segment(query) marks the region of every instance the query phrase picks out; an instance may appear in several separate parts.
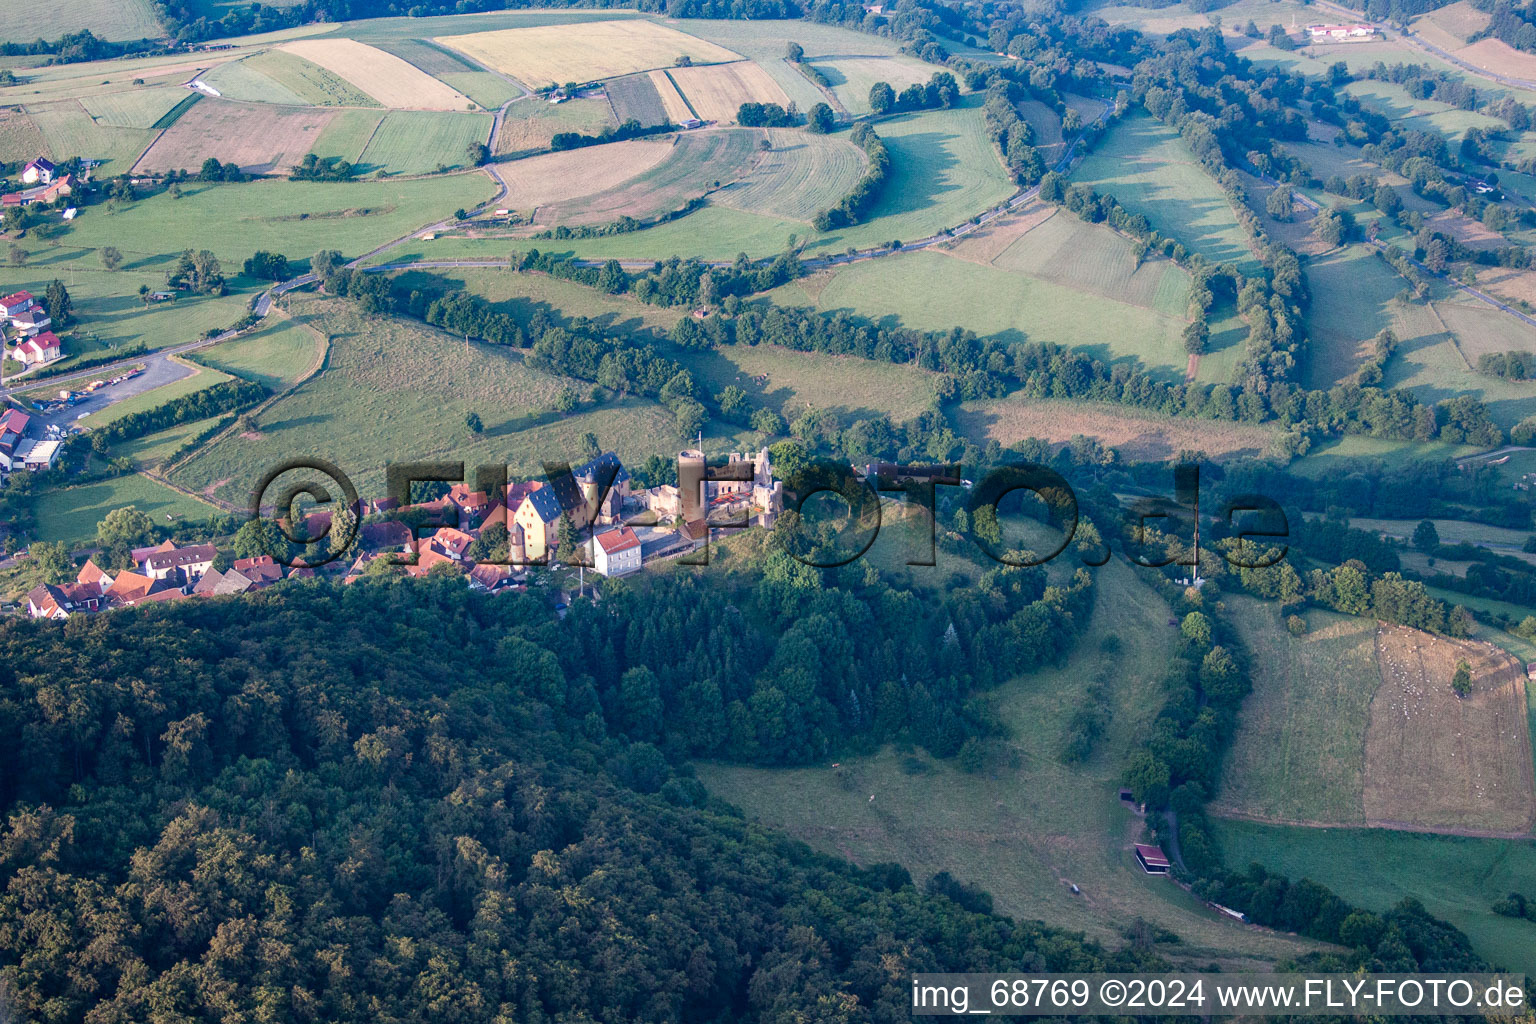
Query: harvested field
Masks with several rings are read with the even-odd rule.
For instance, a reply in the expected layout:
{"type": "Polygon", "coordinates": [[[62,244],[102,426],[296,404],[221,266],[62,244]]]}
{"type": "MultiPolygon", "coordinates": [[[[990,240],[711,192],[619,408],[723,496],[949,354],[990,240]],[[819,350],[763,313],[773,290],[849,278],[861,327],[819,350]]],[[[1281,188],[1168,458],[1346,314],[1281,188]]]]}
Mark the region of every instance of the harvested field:
{"type": "Polygon", "coordinates": [[[492,116],[484,113],[456,113],[433,111],[393,110],[384,116],[358,161],[368,171],[381,169],[393,174],[418,174],[431,173],[441,168],[469,166],[468,148],[473,144],[487,142],[493,121],[492,116]]]}
{"type": "MultiPolygon", "coordinates": [[[[597,134],[605,128],[617,126],[612,109],[606,99],[581,97],[556,105],[535,97],[514,104],[507,112],[494,145],[496,155],[516,155],[547,150],[554,135],[561,132],[574,131],[583,134],[597,134]]],[[[646,124],[660,123],[664,116],[654,121],[642,121],[646,124]]],[[[649,88],[642,75],[640,81],[649,88]]]]}
{"type": "Polygon", "coordinates": [[[312,149],[335,112],[315,108],[297,108],[206,99],[192,107],[146,151],[133,170],[146,173],[198,168],[207,157],[236,162],[247,173],[265,174],[284,173],[312,149]]]}
{"type": "MultiPolygon", "coordinates": [[[[605,84],[605,91],[613,113],[620,122],[633,119],[646,126],[660,124],[670,120],[669,111],[660,94],[658,84],[652,80],[652,73],[644,73],[611,80],[605,84]]],[[[667,89],[676,92],[668,79],[667,89]]]]}
{"type": "Polygon", "coordinates": [[[391,53],[350,39],[328,38],[297,40],[283,44],[282,49],[327,69],[386,106],[400,109],[461,110],[475,107],[468,97],[391,53]]]}
{"type": "Polygon", "coordinates": [[[748,177],[725,186],[712,197],[712,201],[741,210],[791,220],[810,222],[817,213],[834,205],[853,188],[867,165],[867,158],[859,148],[841,137],[822,136],[794,130],[767,129],[773,147],[748,177]]]}
{"type": "Polygon", "coordinates": [[[934,72],[942,69],[905,56],[880,56],[854,55],[819,57],[812,60],[813,66],[824,74],[830,83],[833,94],[848,111],[856,115],[870,113],[869,91],[876,82],[887,82],[898,93],[908,85],[927,82],[934,72]]]}
{"type": "Polygon", "coordinates": [[[1458,0],[1412,20],[1412,29],[1428,42],[1448,51],[1455,52],[1466,46],[1469,39],[1486,28],[1491,20],[1487,12],[1478,10],[1469,0],[1458,0]]]}
{"type": "Polygon", "coordinates": [[[1106,226],[1089,224],[1063,211],[1013,243],[991,262],[998,267],[1125,303],[1151,309],[1181,319],[1187,319],[1190,282],[1187,273],[1166,258],[1138,262],[1132,244],[1106,226]]]}
{"type": "Polygon", "coordinates": [[[1524,53],[1497,39],[1487,38],[1453,52],[1458,58],[1495,74],[1529,80],[1536,77],[1536,54],[1524,53]]]}
{"type": "Polygon", "coordinates": [[[634,139],[600,146],[535,156],[504,165],[499,170],[508,187],[507,204],[521,212],[604,192],[644,173],[672,155],[673,146],[670,140],[634,139]]]}
{"type": "Polygon", "coordinates": [[[1053,166],[1063,155],[1065,141],[1062,131],[1062,120],[1055,110],[1038,100],[1030,99],[1016,104],[1019,112],[1035,131],[1035,147],[1039,149],[1047,167],[1053,166]]]}
{"type": "Polygon", "coordinates": [[[189,95],[185,89],[163,86],[84,98],[79,102],[98,123],[117,127],[150,129],[189,95]]]}
{"type": "Polygon", "coordinates": [[[1501,248],[1509,245],[1509,241],[1501,234],[1486,227],[1482,223],[1453,210],[1446,210],[1427,218],[1427,225],[1450,236],[1463,245],[1475,250],[1483,250],[1501,248]]]}
{"type": "Polygon", "coordinates": [[[1120,406],[1080,402],[1011,398],[961,404],[954,417],[958,431],[979,443],[993,438],[1005,447],[1025,438],[1038,438],[1062,445],[1078,435],[1096,438],[1103,444],[1118,449],[1132,461],[1164,461],[1182,450],[1200,451],[1213,460],[1237,456],[1252,457],[1262,454],[1276,434],[1272,429],[1243,424],[1135,414],[1120,406]]]}
{"type": "Polygon", "coordinates": [[[991,264],[1005,251],[1034,228],[1053,217],[1058,211],[1057,206],[1035,201],[1006,216],[996,218],[968,233],[946,250],[950,255],[982,264],[991,264]]]}
{"type": "Polygon", "coordinates": [[[509,75],[534,88],[575,81],[586,82],[673,66],[678,56],[687,55],[696,63],[716,63],[741,59],[740,54],[651,21],[625,20],[508,29],[443,37],[435,39],[488,67],[509,75]]]}
{"type": "Polygon", "coordinates": [[[1507,302],[1516,303],[1521,302],[1536,305],[1536,271],[1497,267],[1484,268],[1479,266],[1478,271],[1477,287],[1507,302]]]}
{"type": "Polygon", "coordinates": [[[47,155],[56,160],[78,157],[108,161],[104,170],[97,173],[112,175],[126,172],[155,137],[155,132],[148,129],[114,127],[95,122],[77,100],[65,100],[28,106],[24,109],[47,141],[47,155]]]}
{"type": "Polygon", "coordinates": [[[787,107],[791,101],[782,88],[759,66],[752,62],[745,61],[730,64],[669,69],[666,73],[681,92],[696,115],[701,119],[723,123],[734,123],[740,106],[748,102],[772,103],[787,107]]]}
{"type": "Polygon", "coordinates": [[[1382,626],[1375,640],[1381,683],[1372,702],[1366,737],[1364,809],[1368,825],[1443,831],[1466,830],[1527,833],[1536,819],[1536,803],[1523,666],[1508,654],[1488,644],[1444,639],[1404,627],[1382,626]],[[1472,692],[1459,699],[1449,685],[1457,663],[1464,660],[1472,667],[1472,692]]]}
{"type": "MultiPolygon", "coordinates": [[[[534,222],[543,225],[605,224],[626,215],[643,220],[678,208],[691,199],[705,194],[718,184],[737,180],[752,170],[764,155],[758,146],[763,136],[761,130],[733,129],[680,134],[666,158],[620,186],[604,192],[564,202],[553,202],[541,208],[534,222]]],[[[583,150],[589,161],[594,159],[593,154],[607,146],[583,150]]]]}
{"type": "Polygon", "coordinates": [[[670,72],[666,70],[655,70],[647,73],[647,78],[665,115],[664,120],[677,124],[681,124],[696,116],[695,112],[679,89],[670,72]]]}

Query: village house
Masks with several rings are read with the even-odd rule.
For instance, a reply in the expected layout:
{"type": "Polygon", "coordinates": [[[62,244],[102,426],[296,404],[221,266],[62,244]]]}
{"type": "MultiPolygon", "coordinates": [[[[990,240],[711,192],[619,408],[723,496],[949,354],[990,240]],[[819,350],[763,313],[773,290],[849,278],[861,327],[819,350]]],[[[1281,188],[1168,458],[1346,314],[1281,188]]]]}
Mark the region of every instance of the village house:
{"type": "Polygon", "coordinates": [[[192,582],[208,572],[217,556],[217,549],[211,544],[197,545],[179,548],[167,540],[166,545],[149,552],[139,564],[147,577],[155,581],[192,582]]]}
{"type": "Polygon", "coordinates": [[[21,310],[10,316],[11,324],[25,337],[31,337],[35,336],[50,326],[52,322],[46,311],[40,305],[34,304],[29,308],[21,310]]]}
{"type": "Polygon", "coordinates": [[[1365,24],[1334,25],[1330,24],[1315,24],[1306,26],[1310,37],[1314,41],[1343,40],[1353,40],[1369,38],[1375,35],[1375,30],[1373,26],[1365,24]]]}
{"type": "Polygon", "coordinates": [[[251,580],[255,586],[260,587],[280,581],[283,577],[283,567],[277,564],[271,555],[263,555],[253,558],[238,559],[234,561],[232,568],[251,580]]]}
{"type": "Polygon", "coordinates": [[[621,526],[595,535],[594,568],[600,574],[607,577],[617,577],[641,568],[641,541],[629,526],[621,526]]]}
{"type": "Polygon", "coordinates": [[[18,313],[32,308],[36,300],[30,292],[23,290],[0,298],[0,318],[12,318],[18,313]]]}
{"type": "Polygon", "coordinates": [[[35,336],[18,343],[13,351],[13,356],[17,361],[29,366],[46,364],[61,357],[61,342],[52,331],[45,331],[35,336]]]}
{"type": "Polygon", "coordinates": [[[8,193],[0,197],[0,206],[9,207],[23,207],[39,203],[50,203],[61,196],[69,196],[73,192],[71,175],[66,174],[48,183],[19,192],[8,193]]]}
{"type": "Polygon", "coordinates": [[[24,442],[24,436],[31,419],[19,410],[11,409],[0,415],[0,467],[8,472],[20,467],[20,462],[18,453],[24,442]]]}
{"type": "Polygon", "coordinates": [[[559,524],[562,516],[567,516],[575,530],[581,530],[595,523],[604,524],[617,522],[621,516],[624,499],[629,495],[630,476],[615,453],[609,451],[575,469],[570,476],[561,476],[550,482],[520,485],[522,497],[516,506],[512,505],[513,489],[509,487],[508,507],[516,509],[508,531],[513,533],[513,526],[520,528],[525,560],[538,562],[559,545],[559,524]]]}
{"type": "Polygon", "coordinates": [[[44,157],[38,157],[25,165],[22,171],[21,180],[24,184],[49,184],[53,181],[55,172],[55,165],[44,157]]]}

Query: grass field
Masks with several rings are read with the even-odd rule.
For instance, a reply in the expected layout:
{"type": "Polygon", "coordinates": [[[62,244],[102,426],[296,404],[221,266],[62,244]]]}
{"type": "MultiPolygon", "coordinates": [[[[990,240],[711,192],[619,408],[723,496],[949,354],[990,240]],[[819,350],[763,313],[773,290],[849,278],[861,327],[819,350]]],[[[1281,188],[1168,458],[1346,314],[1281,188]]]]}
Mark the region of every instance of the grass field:
{"type": "Polygon", "coordinates": [[[1363,825],[1364,749],[1369,707],[1378,684],[1375,651],[1376,622],[1315,609],[1306,612],[1307,633],[1293,638],[1286,630],[1274,603],[1243,597],[1227,598],[1228,616],[1239,631],[1253,667],[1253,691],[1243,702],[1240,727],[1224,763],[1222,780],[1211,809],[1213,813],[1275,821],[1363,825]]]}
{"type": "Polygon", "coordinates": [[[525,213],[550,204],[564,202],[609,191],[663,163],[673,156],[674,145],[671,139],[645,139],[628,140],[596,147],[537,155],[501,165],[499,169],[509,188],[508,201],[525,213]]]}
{"type": "MultiPolygon", "coordinates": [[[[1496,546],[1520,549],[1532,531],[1509,529],[1474,522],[1449,519],[1432,519],[1442,544],[1452,545],[1467,543],[1486,546],[1496,546]]],[[[1359,529],[1369,530],[1402,540],[1410,539],[1420,520],[1401,520],[1355,517],[1350,519],[1350,525],[1359,529]]]]}
{"type": "Polygon", "coordinates": [[[993,438],[1005,447],[1027,438],[1037,438],[1060,444],[1080,435],[1094,438],[1119,450],[1130,461],[1167,461],[1180,451],[1199,451],[1212,461],[1232,457],[1253,457],[1265,453],[1276,434],[1271,429],[1244,424],[1141,414],[1121,406],[1073,401],[1027,399],[1016,397],[963,403],[953,415],[957,431],[980,443],[993,438]]]}
{"type": "Polygon", "coordinates": [[[338,111],[314,141],[310,151],[321,157],[339,157],[355,164],[385,116],[384,111],[377,109],[347,109],[338,111]]]}
{"type": "Polygon", "coordinates": [[[697,117],[707,121],[734,123],[740,106],[748,102],[770,103],[787,107],[791,101],[774,79],[755,63],[746,60],[729,64],[674,68],[665,72],[680,91],[697,117]]]}
{"type": "Polygon", "coordinates": [[[111,42],[161,37],[165,34],[156,17],[151,0],[70,0],[64,3],[48,5],[8,4],[5,13],[5,37],[12,41],[25,43],[40,38],[51,40],[88,29],[98,38],[111,42]]]}
{"type": "Polygon", "coordinates": [[[193,491],[238,504],[249,499],[249,491],[265,468],[285,458],[317,454],[344,468],[365,496],[384,495],[384,464],[417,459],[463,459],[472,464],[505,460],[516,474],[539,473],[540,460],[578,455],[580,435],[591,430],[629,462],[677,448],[672,415],[653,403],[637,399],[609,402],[580,415],[564,416],[554,410],[557,395],[570,384],[584,394],[590,386],[526,368],[515,350],[478,346],[466,351],[464,341],[407,321],[362,316],[342,300],[295,301],[294,313],[333,338],[327,369],[261,414],[259,436],[228,435],[177,470],[175,481],[193,491]],[[473,410],[484,420],[485,431],[475,436],[464,428],[465,415],[473,410]]]}
{"type": "Polygon", "coordinates": [[[181,424],[113,447],[113,456],[125,456],[131,459],[139,469],[157,468],[189,441],[219,422],[219,416],[181,424]]]}
{"type": "MultiPolygon", "coordinates": [[[[240,62],[299,96],[304,103],[325,106],[378,106],[379,101],[337,74],[318,64],[285,50],[269,50],[255,55],[240,62]]],[[[215,73],[225,70],[226,66],[215,73]]]]}
{"type": "Polygon", "coordinates": [[[605,331],[617,334],[642,333],[653,341],[665,337],[672,327],[684,314],[678,310],[654,306],[568,281],[539,274],[486,269],[455,268],[395,272],[391,274],[401,288],[429,291],[466,290],[488,301],[499,310],[515,317],[524,326],[538,313],[557,323],[566,323],[571,318],[586,317],[601,325],[605,331]]]}
{"type": "Polygon", "coordinates": [[[1424,323],[1423,310],[1406,308],[1395,298],[1408,284],[1368,246],[1352,245],[1309,260],[1306,271],[1313,298],[1305,317],[1308,341],[1303,369],[1308,387],[1327,388],[1353,374],[1364,360],[1371,356],[1373,337],[1384,328],[1391,328],[1400,341],[1408,341],[1424,323]]]}
{"type": "MultiPolygon", "coordinates": [[[[713,792],[769,826],[782,828],[820,850],[864,863],[898,861],[920,882],[941,869],[992,892],[998,911],[1024,920],[1042,919],[1116,945],[1128,923],[1138,917],[1177,933],[1184,942],[1157,949],[1177,962],[1266,963],[1301,950],[1301,942],[1221,920],[1177,887],[1139,871],[1128,849],[1141,831],[1141,821],[1122,807],[1116,795],[1121,767],[1130,748],[1163,701],[1161,682],[1171,637],[1164,603],[1117,560],[1095,573],[1100,590],[1085,638],[1060,668],[1047,668],[1011,681],[987,695],[1010,735],[996,744],[983,771],[970,775],[920,754],[888,749],[875,756],[843,760],[840,769],[824,765],[778,770],[715,764],[699,765],[699,776],[713,792]],[[1112,634],[1126,642],[1109,675],[1113,718],[1089,762],[1069,768],[1060,761],[1061,742],[1083,681],[1105,664],[1099,640],[1112,634]]],[[[944,554],[938,567],[916,572],[944,573],[944,554]]]]}
{"type": "Polygon", "coordinates": [[[29,115],[19,108],[0,108],[0,152],[9,155],[15,154],[19,160],[23,154],[45,155],[48,150],[48,145],[41,131],[29,115]]]}
{"type": "Polygon", "coordinates": [[[1504,380],[1476,373],[1472,368],[1480,352],[1513,349],[1536,350],[1534,330],[1504,313],[1480,304],[1436,300],[1431,307],[1410,306],[1412,329],[1387,368],[1385,385],[1410,389],[1421,401],[1436,402],[1461,394],[1472,394],[1486,403],[1495,422],[1507,429],[1523,418],[1536,412],[1536,383],[1504,380]]]}
{"type": "Polygon", "coordinates": [[[424,73],[436,77],[446,74],[469,72],[477,70],[477,66],[467,61],[457,54],[426,40],[413,38],[402,38],[376,44],[378,49],[383,50],[408,62],[424,73]]]}
{"type": "Polygon", "coordinates": [[[664,114],[664,120],[680,125],[698,116],[689,102],[679,89],[676,81],[668,70],[660,69],[647,72],[646,77],[664,114]]]}
{"type": "Polygon", "coordinates": [[[153,127],[188,96],[185,90],[164,86],[159,86],[105,95],[88,97],[81,100],[81,104],[98,123],[118,127],[146,129],[153,127]]]}
{"type": "Polygon", "coordinates": [[[773,148],[748,176],[723,188],[712,196],[712,201],[745,211],[783,219],[810,222],[818,212],[832,207],[847,194],[862,175],[868,160],[859,148],[840,136],[821,136],[788,129],[768,129],[768,135],[773,148]]]}
{"type": "Polygon", "coordinates": [[[1381,683],[1372,702],[1365,747],[1366,765],[1363,804],[1367,824],[1449,831],[1462,828],[1529,833],[1536,820],[1536,797],[1523,666],[1505,653],[1487,645],[1443,639],[1401,627],[1382,626],[1376,644],[1381,683]],[[1458,699],[1448,685],[1457,663],[1464,659],[1472,667],[1472,693],[1458,699]]]}
{"type": "Polygon", "coordinates": [[[850,113],[857,115],[870,113],[869,94],[871,87],[878,82],[888,82],[899,94],[908,84],[925,83],[939,68],[905,56],[860,56],[831,56],[814,59],[808,62],[826,76],[839,103],[850,113]]]}
{"type": "Polygon", "coordinates": [[[488,177],[478,173],[412,180],[344,183],[269,181],[219,185],[187,184],[179,201],[164,193],[135,202],[111,215],[93,211],[77,219],[59,240],[34,250],[34,261],[80,247],[117,246],[133,265],[141,257],[174,254],[186,249],[210,249],[223,261],[227,276],[257,249],[282,252],[297,260],[326,247],[355,255],[449,215],[457,207],[474,207],[494,192],[488,177]]]}
{"type": "MultiPolygon", "coordinates": [[[[654,80],[655,72],[648,72],[609,80],[605,85],[605,91],[612,115],[621,123],[626,120],[633,119],[646,126],[661,124],[673,119],[661,95],[658,83],[654,80]]],[[[562,109],[578,101],[569,101],[555,109],[562,109]]],[[[675,94],[675,88],[667,78],[667,86],[675,94]]]]}
{"type": "Polygon", "coordinates": [[[42,491],[33,499],[37,525],[34,540],[82,542],[95,538],[97,524],[111,511],[131,505],[148,514],[158,523],[165,523],[168,515],[180,519],[205,520],[219,511],[213,506],[182,494],[142,475],[131,474],[95,483],[42,491]]]}
{"type": "Polygon", "coordinates": [[[308,327],[287,318],[269,318],[269,323],[252,333],[197,352],[197,361],[228,373],[259,382],[274,392],[292,384],[310,370],[320,356],[322,343],[308,327]]]}
{"type": "Polygon", "coordinates": [[[206,98],[193,106],[159,137],[133,168],[139,173],[197,169],[208,156],[236,163],[248,174],[285,174],[314,146],[335,113],[312,107],[289,107],[206,98]]]}
{"type": "Polygon", "coordinates": [[[1469,38],[1485,29],[1491,19],[1487,12],[1480,11],[1467,0],[1458,1],[1428,12],[1414,19],[1411,23],[1412,29],[1427,41],[1443,49],[1453,52],[1465,46],[1469,38]]]}
{"type": "Polygon", "coordinates": [[[1369,909],[1382,911],[1409,897],[1420,900],[1431,914],[1446,919],[1467,933],[1477,951],[1496,965],[1536,974],[1536,950],[1531,923],[1493,915],[1489,905],[1513,891],[1536,891],[1536,845],[1531,842],[1423,835],[1392,831],[1287,827],[1227,821],[1218,823],[1217,835],[1229,864],[1245,864],[1253,860],[1296,878],[1309,877],[1369,909]]]}
{"type": "Polygon", "coordinates": [[[57,160],[79,157],[106,161],[97,174],[113,175],[127,173],[139,156],[156,137],[151,130],[116,127],[96,122],[76,99],[52,102],[26,105],[26,112],[45,138],[47,155],[57,160]]]}
{"type": "Polygon", "coordinates": [[[436,40],[491,68],[509,75],[534,89],[569,82],[589,82],[673,65],[677,57],[687,54],[696,65],[737,60],[741,55],[652,21],[597,21],[574,26],[558,25],[499,30],[441,37],[436,40]]]}
{"type": "Polygon", "coordinates": [[[1156,229],[1181,241],[1216,263],[1231,262],[1250,274],[1258,267],[1226,196],[1194,158],[1175,131],[1146,116],[1132,116],[1120,122],[1107,133],[1072,174],[1073,182],[1091,185],[1101,193],[1112,195],[1128,210],[1146,215],[1156,229]]]}
{"type": "Polygon", "coordinates": [[[391,108],[456,111],[475,108],[468,97],[392,53],[351,39],[327,38],[297,40],[283,44],[282,49],[332,72],[360,92],[391,108]]]}
{"type": "MultiPolygon", "coordinates": [[[[305,96],[260,70],[253,62],[254,56],[222,64],[199,76],[201,81],[219,92],[220,96],[232,100],[269,103],[293,106],[308,105],[305,96]]],[[[376,102],[370,99],[363,105],[376,106],[376,102]]],[[[298,62],[299,58],[288,56],[290,60],[298,62]]]]}
{"type": "Polygon", "coordinates": [[[915,329],[945,329],[959,325],[985,335],[1017,341],[1047,341],[1072,346],[1106,361],[1133,360],[1171,380],[1181,376],[1187,359],[1180,339],[1186,320],[1043,279],[958,259],[933,251],[923,251],[848,265],[805,282],[792,282],[772,294],[785,304],[805,304],[806,287],[822,286],[814,304],[821,310],[846,310],[873,320],[915,329]]]}
{"type": "Polygon", "coordinates": [[[427,174],[439,169],[471,166],[469,146],[488,141],[493,121],[491,115],[482,113],[455,113],[431,111],[392,110],[384,116],[358,161],[365,173],[381,169],[390,174],[427,174]]]}
{"type": "MultiPolygon", "coordinates": [[[[680,134],[664,159],[607,190],[567,200],[553,201],[541,206],[535,221],[542,226],[610,223],[624,214],[641,220],[682,207],[688,200],[703,195],[720,184],[738,179],[752,169],[763,156],[758,144],[764,136],[760,129],[735,129],[680,134]]],[[[602,160],[605,146],[580,151],[591,161],[602,160]]],[[[638,239],[638,234],[617,237],[620,242],[625,238],[638,239]]]]}

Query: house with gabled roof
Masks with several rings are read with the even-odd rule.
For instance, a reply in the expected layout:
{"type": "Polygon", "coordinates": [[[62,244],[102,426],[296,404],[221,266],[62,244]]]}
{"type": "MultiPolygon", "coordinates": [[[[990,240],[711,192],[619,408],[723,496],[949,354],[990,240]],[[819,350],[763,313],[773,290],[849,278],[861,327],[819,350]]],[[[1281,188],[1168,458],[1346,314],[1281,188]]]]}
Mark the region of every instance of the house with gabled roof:
{"type": "Polygon", "coordinates": [[[217,549],[210,543],[179,548],[173,545],[167,550],[158,550],[149,554],[143,562],[144,572],[150,579],[192,582],[207,573],[217,556],[217,549]]]}
{"type": "Polygon", "coordinates": [[[51,331],[43,331],[33,337],[27,338],[16,345],[13,351],[13,357],[19,362],[28,366],[44,364],[59,359],[62,353],[62,346],[59,338],[51,331]]]}
{"type": "Polygon", "coordinates": [[[642,562],[641,541],[629,526],[622,526],[595,535],[594,569],[603,576],[614,577],[638,570],[642,562]]]}
{"type": "Polygon", "coordinates": [[[254,558],[237,559],[233,564],[233,569],[252,581],[254,586],[260,588],[283,579],[283,568],[269,555],[262,555],[254,558]]]}
{"type": "Polygon", "coordinates": [[[56,169],[55,165],[44,157],[40,156],[26,164],[23,168],[20,180],[25,184],[50,184],[53,180],[56,169]]]}
{"type": "Polygon", "coordinates": [[[10,316],[11,324],[25,337],[34,337],[52,325],[51,318],[42,306],[34,304],[29,308],[16,312],[10,316]]]}
{"type": "Polygon", "coordinates": [[[22,290],[0,298],[0,317],[9,318],[22,311],[32,308],[36,300],[29,291],[22,290]]]}

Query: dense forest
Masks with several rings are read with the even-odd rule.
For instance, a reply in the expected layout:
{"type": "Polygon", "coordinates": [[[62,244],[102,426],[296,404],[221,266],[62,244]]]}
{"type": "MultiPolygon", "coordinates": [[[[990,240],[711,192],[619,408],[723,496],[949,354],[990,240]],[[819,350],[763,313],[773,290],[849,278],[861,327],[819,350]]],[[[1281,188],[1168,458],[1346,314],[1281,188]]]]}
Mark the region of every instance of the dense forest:
{"type": "MultiPolygon", "coordinates": [[[[536,597],[473,595],[455,580],[367,581],[346,588],[295,581],[248,598],[177,603],[44,624],[11,617],[0,630],[0,942],[0,1013],[38,1021],[886,1021],[903,1020],[913,970],[1125,970],[1158,966],[1146,949],[1106,950],[1072,935],[989,915],[991,898],[940,875],[917,886],[898,865],[856,868],[750,826],[710,799],[670,749],[683,674],[710,675],[705,659],[718,647],[724,670],[748,680],[793,680],[831,643],[849,659],[856,641],[816,604],[843,601],[833,589],[810,598],[812,615],[784,615],[758,628],[746,611],[770,595],[684,584],[649,596],[645,617],[596,606],[561,624],[536,597]],[[636,629],[619,663],[591,643],[619,626],[636,629]],[[674,632],[701,618],[719,623],[679,650],[674,632]]],[[[931,675],[913,662],[901,686],[931,675]]]]}

